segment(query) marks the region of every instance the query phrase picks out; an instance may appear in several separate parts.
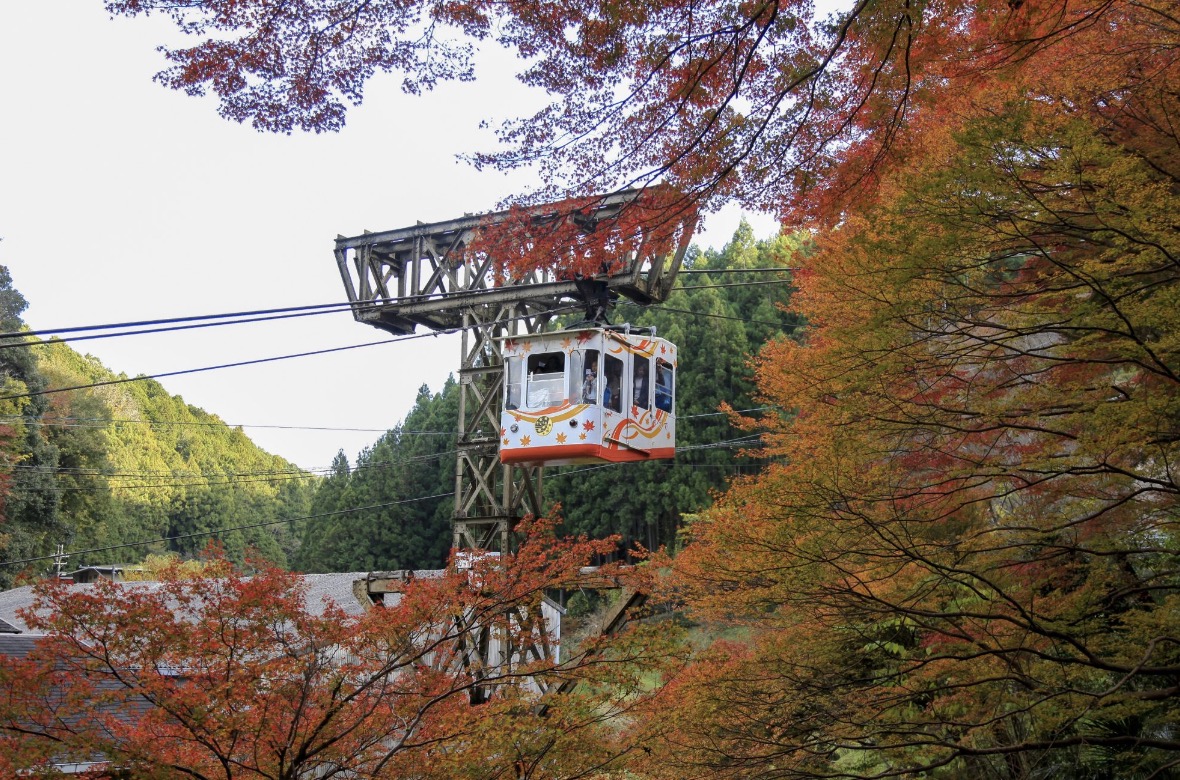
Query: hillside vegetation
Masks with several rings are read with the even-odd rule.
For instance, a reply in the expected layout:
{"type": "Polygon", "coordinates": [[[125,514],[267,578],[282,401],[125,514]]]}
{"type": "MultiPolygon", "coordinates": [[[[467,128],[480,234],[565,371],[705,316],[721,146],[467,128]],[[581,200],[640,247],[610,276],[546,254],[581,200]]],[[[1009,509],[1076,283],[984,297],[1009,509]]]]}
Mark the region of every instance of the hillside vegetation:
{"type": "MultiPolygon", "coordinates": [[[[284,567],[298,545],[299,528],[292,520],[306,516],[317,480],[284,459],[260,450],[240,428],[229,428],[219,418],[184,402],[150,379],[30,396],[29,392],[123,380],[91,356],[80,354],[63,342],[42,343],[29,338],[24,345],[7,344],[0,349],[0,374],[4,398],[0,398],[0,450],[2,513],[0,517],[0,561],[16,561],[52,554],[60,543],[68,551],[89,551],[70,558],[69,565],[136,562],[150,553],[174,552],[193,558],[214,538],[233,560],[244,560],[248,550],[284,567]],[[235,530],[210,535],[222,527],[235,530]]],[[[4,333],[18,331],[25,303],[4,269],[0,277],[4,333]]],[[[0,586],[47,570],[48,561],[0,566],[0,586]]]]}

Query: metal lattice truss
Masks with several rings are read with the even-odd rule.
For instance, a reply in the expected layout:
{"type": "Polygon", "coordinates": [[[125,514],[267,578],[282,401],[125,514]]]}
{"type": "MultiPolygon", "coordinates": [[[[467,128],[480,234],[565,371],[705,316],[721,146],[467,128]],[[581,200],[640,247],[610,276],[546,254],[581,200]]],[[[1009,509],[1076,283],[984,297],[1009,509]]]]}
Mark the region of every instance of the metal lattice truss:
{"type": "Polygon", "coordinates": [[[472,308],[465,311],[463,320],[455,501],[452,524],[454,549],[462,550],[508,551],[512,547],[511,532],[516,520],[528,514],[542,515],[542,469],[538,467],[505,466],[499,460],[499,437],[502,396],[503,361],[499,345],[504,337],[540,332],[553,316],[551,312],[530,313],[525,304],[472,308]]]}
{"type": "MultiPolygon", "coordinates": [[[[453,535],[456,550],[509,551],[513,525],[521,516],[542,511],[541,468],[502,466],[498,454],[503,364],[499,346],[503,338],[540,332],[556,315],[589,303],[587,280],[560,279],[551,267],[507,279],[497,271],[496,258],[471,250],[481,228],[508,220],[509,211],[336,239],[335,255],[355,320],[398,335],[411,334],[419,325],[435,331],[462,330],[461,394],[453,535]]],[[[621,270],[591,280],[604,295],[622,295],[643,305],[664,300],[671,290],[694,228],[686,215],[676,248],[664,253],[645,252],[642,246],[623,260],[621,270]]],[[[582,209],[578,220],[587,230],[616,217],[642,194],[636,189],[598,198],[590,209],[582,209]]],[[[552,207],[537,207],[528,216],[540,225],[559,216],[552,207]]]]}
{"type": "MultiPolygon", "coordinates": [[[[508,610],[495,621],[480,621],[461,616],[455,620],[455,631],[459,638],[459,651],[457,656],[462,667],[475,683],[471,692],[472,703],[484,702],[499,684],[512,679],[514,673],[522,664],[546,666],[559,662],[555,638],[551,633],[554,621],[547,620],[542,610],[530,611],[522,607],[516,607],[508,610]]],[[[572,685],[551,681],[542,676],[530,677],[530,683],[539,694],[571,690],[572,685]]]]}
{"type": "MultiPolygon", "coordinates": [[[[582,298],[578,281],[558,278],[552,268],[539,269],[506,281],[495,272],[496,258],[470,251],[481,228],[498,224],[509,218],[510,212],[500,212],[336,239],[336,258],[356,320],[399,335],[413,333],[417,324],[440,332],[464,327],[463,314],[469,307],[484,308],[505,305],[522,307],[535,312],[548,311],[582,298]]],[[[608,288],[644,305],[667,298],[692,233],[692,225],[684,224],[679,245],[669,254],[648,254],[641,248],[623,261],[623,269],[602,278],[608,288]]],[[[588,230],[615,218],[641,195],[637,189],[600,197],[582,220],[588,230]]],[[[544,207],[535,208],[531,217],[539,224],[552,220],[558,213],[544,207]]]]}

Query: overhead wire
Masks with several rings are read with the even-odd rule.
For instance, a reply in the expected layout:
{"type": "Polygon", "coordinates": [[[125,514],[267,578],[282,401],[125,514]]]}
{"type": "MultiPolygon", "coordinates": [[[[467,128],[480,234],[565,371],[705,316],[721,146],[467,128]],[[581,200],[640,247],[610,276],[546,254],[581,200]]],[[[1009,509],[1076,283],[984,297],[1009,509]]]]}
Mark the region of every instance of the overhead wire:
{"type": "MultiPolygon", "coordinates": [[[[108,483],[100,485],[57,485],[35,489],[59,494],[81,492],[90,493],[183,487],[216,488],[256,483],[271,484],[325,476],[333,470],[331,466],[312,469],[295,468],[241,472],[203,472],[184,474],[172,471],[106,472],[95,469],[66,469],[16,465],[13,472],[53,474],[57,476],[102,478],[108,483]],[[143,484],[143,480],[171,477],[174,481],[143,484]],[[111,484],[110,479],[141,480],[141,482],[123,482],[111,484]]],[[[350,473],[399,467],[439,459],[457,454],[459,449],[450,449],[435,453],[425,453],[395,460],[372,461],[351,466],[350,473]]],[[[754,435],[696,445],[687,445],[675,448],[677,453],[681,453],[708,449],[745,447],[755,443],[759,437],[754,435]]],[[[619,465],[614,463],[554,473],[553,478],[619,465]]],[[[679,462],[670,462],[662,465],[693,468],[704,467],[716,468],[723,464],[695,464],[679,462]]],[[[682,416],[682,420],[722,415],[727,412],[717,412],[682,416]]],[[[741,414],[775,407],[757,407],[752,409],[735,411],[741,414]]],[[[740,464],[726,464],[735,467],[745,467],[740,464]]]]}
{"type": "MultiPolygon", "coordinates": [[[[249,321],[241,318],[262,317],[291,313],[323,311],[329,313],[351,310],[355,303],[348,301],[340,301],[321,304],[311,304],[211,314],[203,314],[99,324],[68,326],[53,328],[0,332],[0,339],[17,339],[32,336],[41,337],[88,331],[121,329],[220,320],[236,320],[249,321]]],[[[759,268],[730,268],[710,269],[682,268],[676,273],[683,275],[749,273],[778,273],[799,271],[800,267],[763,267],[759,268]]],[[[401,296],[397,300],[417,301],[439,296],[426,294],[401,296]]],[[[480,291],[463,291],[448,294],[448,299],[468,297],[480,291]]],[[[363,304],[382,304],[387,299],[374,299],[363,304]]]]}
{"type": "MultiPolygon", "coordinates": [[[[143,484],[127,481],[96,488],[80,486],[39,488],[44,490],[67,492],[80,490],[90,492],[115,489],[135,490],[165,487],[215,487],[262,482],[268,483],[306,479],[325,475],[332,471],[331,466],[309,470],[300,469],[248,472],[201,472],[192,474],[159,472],[109,472],[81,469],[57,469],[18,466],[13,469],[22,473],[37,473],[68,477],[131,480],[147,480],[170,477],[176,481],[161,483],[143,484]]],[[[427,453],[396,460],[367,462],[350,466],[350,473],[372,470],[381,470],[434,460],[458,454],[459,450],[452,449],[434,453],[427,453]]],[[[703,444],[676,447],[677,453],[708,449],[740,447],[756,441],[759,436],[753,435],[703,444]]]]}
{"type": "Polygon", "coordinates": [[[678,270],[678,274],[692,275],[705,274],[755,273],[774,273],[795,272],[801,270],[801,267],[761,267],[757,268],[723,268],[719,269],[699,268],[682,268],[678,270]]]}
{"type": "MultiPolygon", "coordinates": [[[[239,423],[216,421],[179,421],[120,418],[88,417],[84,418],[66,417],[45,419],[27,415],[0,415],[0,421],[17,421],[44,427],[79,428],[104,428],[111,425],[184,426],[201,426],[233,429],[240,428],[251,428],[343,432],[359,432],[388,433],[396,430],[398,436],[456,436],[458,431],[420,430],[399,430],[392,428],[365,428],[239,423]]],[[[727,415],[731,413],[719,411],[676,416],[680,421],[702,417],[727,415]]],[[[732,412],[742,414],[778,408],[774,406],[761,406],[732,412]]]]}
{"type": "Polygon", "coordinates": [[[308,479],[315,475],[293,475],[247,478],[239,478],[216,481],[167,482],[147,484],[107,484],[94,486],[78,485],[58,485],[36,489],[44,492],[60,494],[67,493],[108,493],[123,490],[129,491],[138,490],[153,490],[165,488],[220,488],[255,483],[271,484],[308,479]]]}
{"type": "MultiPolygon", "coordinates": [[[[44,395],[165,378],[230,368],[262,364],[297,358],[340,352],[367,347],[407,341],[423,338],[449,335],[460,332],[463,328],[457,327],[416,334],[411,334],[383,340],[263,358],[221,364],[210,366],[107,380],[67,387],[49,388],[23,393],[0,396],[0,401],[28,398],[44,395]]],[[[580,306],[558,307],[545,313],[553,315],[580,310],[580,306]]],[[[504,322],[532,319],[537,315],[523,315],[515,318],[510,318],[504,322]]]]}
{"type": "MultiPolygon", "coordinates": [[[[50,388],[0,396],[0,400],[16,400],[44,395],[186,375],[339,352],[429,337],[448,335],[459,332],[463,328],[452,328],[417,334],[413,334],[377,341],[214,365],[131,377],[126,377],[65,387],[50,388]]],[[[662,305],[652,305],[645,308],[775,327],[784,327],[781,323],[681,309],[662,305]]],[[[130,335],[191,327],[204,327],[214,324],[235,324],[254,320],[237,320],[227,322],[148,330],[100,336],[79,336],[70,340],[106,337],[110,335],[130,335]]],[[[0,339],[32,336],[68,331],[68,327],[0,334],[0,339]]],[[[235,315],[199,315],[194,317],[139,321],[125,325],[149,324],[155,322],[179,322],[187,320],[201,320],[235,315]]],[[[785,283],[789,280],[770,280],[772,281],[716,285],[695,285],[678,289],[740,286],[771,283],[785,283]]],[[[0,348],[52,343],[21,341],[8,344],[0,344],[0,348]]],[[[566,311],[578,311],[580,307],[569,305],[546,313],[556,315],[566,311]]],[[[78,326],[72,330],[82,331],[119,326],[78,326]]],[[[304,308],[319,309],[347,304],[324,304],[304,308]]],[[[527,319],[535,315],[525,315],[514,319],[527,319]]],[[[640,304],[629,303],[624,305],[638,306],[640,304]]],[[[261,312],[286,310],[259,310],[261,312]]],[[[285,316],[305,316],[292,314],[285,316]]],[[[59,343],[67,339],[58,339],[59,343]]]]}
{"type": "MultiPolygon", "coordinates": [[[[234,429],[269,429],[307,431],[385,433],[392,429],[384,428],[371,428],[240,423],[234,423],[218,421],[178,421],[96,417],[90,418],[67,417],[44,419],[26,415],[0,415],[0,421],[20,422],[41,427],[99,429],[112,425],[186,426],[197,426],[234,429]]],[[[454,432],[438,431],[403,431],[398,434],[405,435],[454,435],[454,432]]]]}
{"type": "MultiPolygon", "coordinates": [[[[128,329],[149,326],[155,327],[183,323],[209,322],[213,324],[238,324],[257,320],[244,318],[259,317],[258,321],[270,320],[270,315],[282,315],[290,313],[333,313],[350,310],[352,304],[348,302],[325,303],[217,314],[193,315],[103,324],[72,326],[44,329],[32,329],[0,333],[0,340],[33,337],[57,336],[63,334],[103,330],[128,329]],[[215,320],[227,320],[224,323],[211,322],[215,320]]],[[[141,331],[129,331],[127,335],[133,335],[141,331]]]]}
{"type": "MultiPolygon", "coordinates": [[[[176,482],[149,484],[117,484],[96,488],[88,487],[64,488],[60,490],[83,490],[94,492],[105,489],[124,489],[133,490],[163,487],[218,487],[242,483],[261,482],[276,482],[306,479],[332,472],[332,466],[311,470],[298,469],[245,472],[201,472],[189,475],[172,472],[154,471],[113,473],[94,470],[57,470],[28,467],[36,473],[54,474],[60,476],[113,478],[146,480],[171,477],[176,480],[189,480],[176,482]]],[[[350,472],[385,469],[404,466],[457,454],[457,448],[440,452],[409,456],[397,460],[375,461],[350,467],[350,472]]]]}
{"type": "MultiPolygon", "coordinates": [[[[195,315],[94,325],[69,326],[57,328],[14,331],[0,333],[0,348],[41,345],[121,336],[138,335],[235,324],[245,324],[297,317],[353,311],[353,302],[337,302],[219,314],[195,315]],[[110,333],[74,336],[67,334],[92,332],[99,330],[114,331],[110,333]],[[29,336],[40,339],[45,336],[55,336],[55,341],[28,341],[29,336]],[[3,343],[7,338],[11,343],[3,343]]],[[[441,296],[436,294],[406,295],[397,297],[399,302],[415,302],[443,298],[460,306],[463,300],[478,298],[482,290],[455,291],[441,296]]],[[[365,307],[386,304],[387,299],[378,298],[360,302],[365,307]]],[[[459,329],[417,335],[442,335],[459,329]]]]}
{"type": "Polygon", "coordinates": [[[433,332],[345,346],[235,362],[197,368],[179,370],[148,375],[138,375],[134,377],[126,377],[66,387],[50,388],[18,394],[0,396],[0,400],[14,400],[39,396],[149,380],[154,380],[215,370],[261,364],[296,358],[339,352],[397,342],[430,336],[442,335],[442,332],[433,332]]]}
{"type": "MultiPolygon", "coordinates": [[[[287,524],[337,515],[379,509],[421,501],[450,498],[454,498],[454,492],[449,492],[327,512],[310,515],[219,528],[207,531],[176,535],[114,545],[64,552],[60,554],[69,557],[178,541],[186,539],[210,536],[274,525],[287,524]]],[[[759,437],[754,435],[709,444],[675,448],[678,452],[720,447],[746,446],[759,437]]],[[[0,567],[58,559],[60,555],[46,555],[8,561],[0,561],[0,567]]],[[[554,475],[558,477],[598,470],[620,464],[604,464],[576,469],[554,475]]],[[[421,456],[425,459],[441,455],[421,456]]]]}
{"type": "MultiPolygon", "coordinates": [[[[43,345],[133,335],[139,335],[227,325],[246,324],[299,317],[347,312],[353,309],[354,303],[346,302],[326,303],[235,312],[142,320],[91,325],[66,326],[56,328],[20,330],[0,333],[0,349],[14,347],[43,345]],[[112,331],[107,333],[94,333],[94,331],[112,331]],[[48,335],[53,340],[43,340],[48,335]]],[[[678,274],[780,273],[798,270],[795,266],[745,269],[681,269],[678,274]]],[[[768,285],[790,283],[789,278],[748,282],[690,285],[673,288],[682,290],[768,285]]],[[[448,299],[456,300],[475,295],[476,290],[448,294],[448,299]]],[[[428,295],[398,297],[400,302],[436,297],[428,295]]],[[[380,304],[381,299],[365,303],[380,304]]]]}
{"type": "Polygon", "coordinates": [[[705,289],[713,289],[775,285],[792,284],[793,282],[787,279],[777,279],[775,280],[761,280],[757,281],[715,284],[682,285],[673,287],[673,291],[705,289]]]}
{"type": "MultiPolygon", "coordinates": [[[[0,343],[0,350],[16,347],[31,346],[45,346],[124,336],[152,334],[238,324],[246,324],[342,312],[346,308],[328,311],[313,311],[261,317],[197,323],[184,325],[178,325],[77,336],[53,337],[49,340],[25,341],[14,341],[7,343],[0,343]]],[[[7,338],[10,334],[2,334],[0,338],[7,338]]]]}
{"type": "MultiPolygon", "coordinates": [[[[145,479],[160,477],[186,478],[190,475],[177,473],[178,469],[110,472],[91,468],[67,468],[17,464],[12,467],[13,472],[24,472],[54,474],[70,476],[90,476],[112,478],[145,479]]],[[[330,465],[308,468],[293,466],[287,469],[269,469],[238,472],[196,472],[190,476],[194,479],[209,477],[248,477],[272,475],[277,476],[313,476],[317,473],[333,471],[330,465]]],[[[381,468],[400,464],[422,458],[429,458],[458,453],[457,448],[440,452],[411,456],[409,460],[377,461],[351,466],[352,470],[364,468],[381,468]]],[[[733,414],[745,414],[779,408],[774,406],[760,406],[746,409],[678,415],[677,420],[682,421],[733,414]]],[[[458,431],[398,431],[399,435],[417,435],[457,437],[458,431]]],[[[150,425],[152,421],[135,421],[150,425]]]]}
{"type": "MultiPolygon", "coordinates": [[[[642,307],[646,309],[665,311],[687,314],[698,317],[735,321],[751,324],[764,325],[777,328],[792,327],[780,322],[775,322],[725,315],[696,311],[671,307],[660,304],[654,304],[642,307]]],[[[641,304],[629,303],[624,305],[637,306],[641,304]]]]}
{"type": "MultiPolygon", "coordinates": [[[[421,501],[454,497],[452,492],[413,498],[298,517],[225,527],[208,531],[177,535],[115,545],[71,551],[63,554],[70,556],[76,556],[178,541],[206,536],[211,536],[255,528],[383,508],[421,501]]],[[[755,444],[759,437],[758,433],[699,445],[689,445],[675,448],[678,453],[706,449],[744,447],[755,444]]],[[[385,461],[366,464],[364,468],[383,466],[398,466],[435,459],[457,453],[457,449],[439,453],[428,453],[397,461],[385,461]]],[[[7,566],[57,559],[56,555],[47,555],[9,561],[0,561],[0,565],[7,566]]],[[[597,466],[590,466],[554,474],[553,477],[562,477],[610,467],[619,464],[604,464],[597,466]]],[[[715,412],[685,415],[683,419],[723,415],[727,412],[715,412]]],[[[740,413],[770,409],[775,407],[763,406],[745,410],[735,410],[740,413]]],[[[669,463],[668,466],[683,465],[694,466],[707,464],[683,464],[669,463]]],[[[151,488],[159,485],[125,487],[151,488]]],[[[298,478],[303,475],[292,474],[289,478],[298,478]]],[[[217,486],[221,483],[213,483],[209,486],[217,486]]],[[[363,467],[359,465],[350,472],[363,467]]],[[[273,474],[283,473],[277,469],[273,474]]],[[[182,483],[191,487],[193,483],[182,483]]],[[[721,464],[726,466],[739,464],[721,464]]],[[[92,476],[104,476],[97,473],[92,476]]],[[[268,472],[254,472],[264,474],[268,472]]]]}

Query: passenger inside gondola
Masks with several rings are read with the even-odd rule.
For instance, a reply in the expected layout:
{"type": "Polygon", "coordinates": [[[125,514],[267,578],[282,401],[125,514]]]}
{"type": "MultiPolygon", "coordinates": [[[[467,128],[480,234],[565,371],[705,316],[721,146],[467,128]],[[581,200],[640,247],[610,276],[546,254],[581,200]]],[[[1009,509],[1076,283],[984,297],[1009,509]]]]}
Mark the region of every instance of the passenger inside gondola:
{"type": "Polygon", "coordinates": [[[605,375],[606,385],[603,397],[603,403],[605,407],[616,412],[622,412],[622,397],[621,386],[623,370],[623,365],[622,361],[607,354],[605,358],[605,375]]]}
{"type": "Polygon", "coordinates": [[[633,406],[639,409],[646,409],[650,408],[648,377],[648,370],[649,359],[637,357],[634,359],[633,380],[632,384],[633,390],[633,406]]]}
{"type": "Polygon", "coordinates": [[[590,350],[587,354],[587,363],[584,372],[584,376],[581,395],[581,403],[596,404],[598,365],[597,350],[590,350]]]}
{"type": "Polygon", "coordinates": [[[671,365],[662,360],[657,360],[655,396],[655,405],[657,409],[671,413],[673,406],[673,377],[671,365]]]}

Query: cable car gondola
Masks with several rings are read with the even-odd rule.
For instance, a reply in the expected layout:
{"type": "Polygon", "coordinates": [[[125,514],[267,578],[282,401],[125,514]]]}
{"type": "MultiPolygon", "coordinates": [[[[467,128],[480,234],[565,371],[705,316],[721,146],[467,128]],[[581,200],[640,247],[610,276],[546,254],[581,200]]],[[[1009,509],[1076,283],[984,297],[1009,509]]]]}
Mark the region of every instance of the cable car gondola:
{"type": "Polygon", "coordinates": [[[675,457],[674,393],[677,352],[675,344],[654,335],[654,329],[588,325],[557,332],[508,338],[500,346],[505,363],[500,439],[500,461],[505,464],[521,464],[541,466],[642,461],[675,457]]]}

